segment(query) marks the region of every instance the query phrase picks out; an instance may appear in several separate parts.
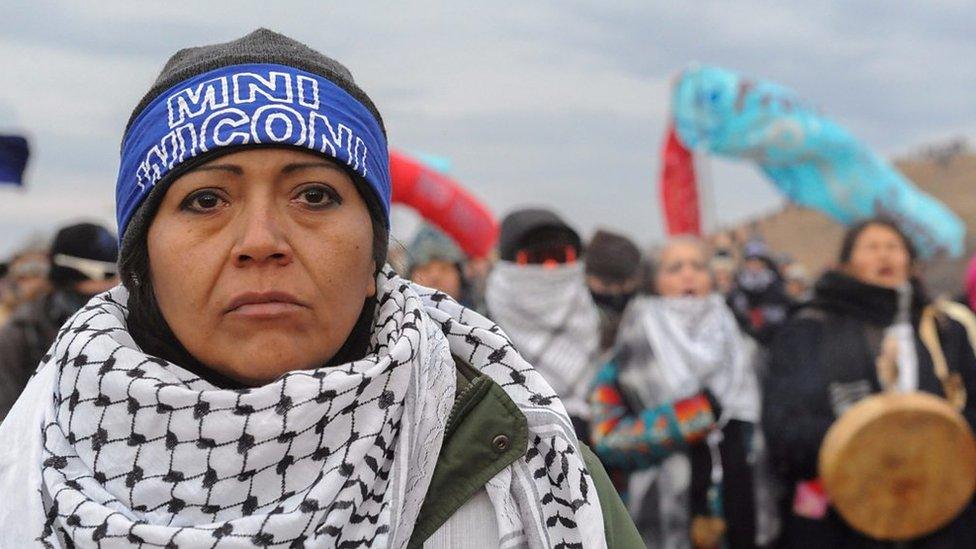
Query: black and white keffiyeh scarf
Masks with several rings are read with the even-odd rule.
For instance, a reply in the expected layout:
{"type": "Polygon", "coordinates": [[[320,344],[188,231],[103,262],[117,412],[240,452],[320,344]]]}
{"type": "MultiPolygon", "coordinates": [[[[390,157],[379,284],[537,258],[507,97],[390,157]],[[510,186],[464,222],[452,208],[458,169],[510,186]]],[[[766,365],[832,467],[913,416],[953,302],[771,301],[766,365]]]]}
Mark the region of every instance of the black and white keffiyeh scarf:
{"type": "Polygon", "coordinates": [[[722,404],[724,419],[758,422],[760,401],[759,388],[750,353],[746,346],[734,317],[719,294],[703,297],[638,297],[631,302],[622,320],[617,343],[627,346],[631,352],[627,355],[634,366],[624,365],[628,375],[637,379],[626,379],[627,385],[634,385],[636,390],[648,394],[647,405],[652,406],[687,397],[708,388],[722,404]],[[645,386],[642,391],[636,385],[645,386]]]}
{"type": "Polygon", "coordinates": [[[0,524],[5,546],[219,548],[244,547],[405,547],[423,503],[444,437],[456,383],[454,354],[497,381],[527,416],[530,445],[526,454],[484,486],[495,510],[500,547],[606,547],[598,494],[583,462],[569,419],[550,386],[514,349],[496,325],[440,294],[404,281],[388,270],[380,275],[377,313],[369,353],[362,360],[342,365],[289,373],[265,386],[242,390],[221,390],[180,367],[142,353],[126,331],[127,292],[120,287],[93,299],[64,326],[44,363],[0,429],[0,524]]]}
{"type": "MultiPolygon", "coordinates": [[[[713,294],[705,297],[672,297],[642,296],[633,298],[624,313],[617,336],[619,383],[629,399],[648,408],[659,406],[693,395],[707,388],[723,406],[720,424],[732,419],[754,423],[759,419],[760,396],[758,383],[752,364],[753,359],[732,313],[721,296],[713,294]]],[[[628,507],[649,546],[668,548],[690,547],[692,470],[692,460],[686,452],[675,452],[653,467],[630,473],[627,486],[628,507]]]]}
{"type": "Polygon", "coordinates": [[[486,302],[490,316],[501,326],[519,352],[536,368],[559,395],[571,415],[588,418],[590,412],[586,400],[589,388],[596,369],[599,350],[599,313],[586,286],[583,263],[578,263],[547,267],[539,265],[521,265],[500,260],[489,275],[486,287],[486,302]]]}

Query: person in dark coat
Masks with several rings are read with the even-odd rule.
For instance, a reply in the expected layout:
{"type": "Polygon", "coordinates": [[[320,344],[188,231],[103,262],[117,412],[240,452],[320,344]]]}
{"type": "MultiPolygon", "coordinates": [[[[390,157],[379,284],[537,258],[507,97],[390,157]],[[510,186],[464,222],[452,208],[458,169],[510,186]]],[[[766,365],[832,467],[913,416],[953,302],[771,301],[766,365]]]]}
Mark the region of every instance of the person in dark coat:
{"type": "Polygon", "coordinates": [[[115,236],[106,228],[90,223],[80,223],[63,228],[55,236],[51,250],[51,266],[47,277],[52,287],[52,291],[20,306],[0,332],[0,422],[6,416],[55,338],[62,324],[94,295],[109,289],[119,283],[116,275],[117,245],[115,236]]]}
{"type": "Polygon", "coordinates": [[[784,280],[775,261],[771,258],[763,242],[751,242],[746,246],[743,264],[735,276],[733,289],[728,298],[728,302],[743,330],[763,346],[769,345],[777,331],[786,321],[793,303],[787,294],[784,280]]]}
{"type": "Polygon", "coordinates": [[[600,314],[601,350],[607,350],[613,345],[621,318],[627,305],[639,290],[644,276],[641,254],[637,246],[628,237],[606,230],[598,230],[591,239],[586,249],[585,263],[586,283],[600,314]]]}
{"type": "MultiPolygon", "coordinates": [[[[845,237],[839,259],[840,268],[826,273],[817,283],[812,301],[798,310],[778,334],[771,348],[770,371],[764,387],[763,422],[773,465],[788,490],[783,502],[784,520],[783,547],[895,548],[894,544],[872,540],[851,528],[829,505],[817,477],[818,452],[827,430],[845,410],[862,398],[882,390],[923,391],[947,398],[951,402],[968,401],[960,410],[971,426],[976,425],[976,404],[971,395],[976,394],[976,357],[964,324],[958,320],[962,306],[930,302],[921,283],[913,274],[916,255],[912,244],[894,222],[874,218],[851,228],[845,237]],[[935,324],[950,373],[940,376],[933,364],[931,351],[918,335],[924,311],[938,315],[935,324]]],[[[976,510],[971,502],[956,520],[938,532],[897,547],[930,548],[976,547],[976,510]]]]}

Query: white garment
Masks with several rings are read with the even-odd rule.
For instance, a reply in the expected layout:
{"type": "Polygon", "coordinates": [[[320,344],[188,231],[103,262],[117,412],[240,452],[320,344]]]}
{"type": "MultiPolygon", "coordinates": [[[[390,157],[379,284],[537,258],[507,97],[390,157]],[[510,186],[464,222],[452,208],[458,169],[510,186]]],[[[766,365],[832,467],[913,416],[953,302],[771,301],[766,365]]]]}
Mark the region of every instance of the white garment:
{"type": "MultiPolygon", "coordinates": [[[[748,347],[731,312],[719,295],[711,295],[703,298],[687,297],[672,298],[638,297],[633,299],[624,313],[618,333],[616,350],[620,387],[631,407],[652,408],[692,396],[707,388],[722,405],[722,422],[732,419],[754,423],[759,419],[760,395],[753,363],[754,355],[748,347]]],[[[632,473],[628,480],[628,508],[648,546],[666,549],[690,549],[691,518],[689,514],[691,467],[688,454],[675,452],[654,467],[632,473]]]]}
{"type": "Polygon", "coordinates": [[[650,343],[654,358],[653,371],[647,374],[664,380],[654,385],[665,389],[667,394],[657,396],[657,400],[676,400],[696,394],[704,388],[709,389],[722,405],[723,419],[734,419],[754,423],[758,421],[760,401],[758,382],[736,321],[721,296],[714,294],[703,298],[687,297],[670,298],[650,297],[636,298],[628,308],[624,322],[641,322],[645,336],[650,343]]]}
{"type": "Polygon", "coordinates": [[[289,373],[266,385],[241,391],[219,389],[180,367],[142,353],[125,329],[127,292],[120,287],[95,298],[66,323],[45,362],[0,427],[0,528],[4,547],[67,546],[66,537],[79,547],[129,547],[142,541],[159,547],[252,547],[273,544],[326,548],[340,544],[406,547],[436,464],[455,388],[454,353],[500,383],[528,420],[529,452],[486,484],[501,547],[551,547],[561,543],[606,547],[597,492],[578,451],[570,422],[552,388],[516,353],[496,325],[440,294],[404,281],[387,269],[378,279],[379,303],[368,355],[350,364],[289,373]]]}
{"type": "Polygon", "coordinates": [[[918,360],[915,345],[915,335],[910,316],[912,299],[912,285],[907,283],[899,289],[899,308],[895,323],[887,329],[885,337],[894,338],[897,343],[897,359],[898,373],[896,387],[899,392],[913,392],[918,390],[918,360]]]}
{"type": "Polygon", "coordinates": [[[628,510],[647,546],[657,549],[692,549],[689,534],[691,526],[690,505],[691,463],[686,453],[676,453],[664,459],[658,466],[632,472],[628,475],[628,510]]]}
{"type": "Polygon", "coordinates": [[[543,376],[561,398],[569,413],[574,416],[589,418],[590,410],[586,401],[589,388],[597,367],[596,359],[599,352],[599,313],[585,284],[584,265],[580,262],[552,267],[537,265],[521,265],[501,260],[495,266],[487,279],[485,299],[490,315],[511,339],[516,348],[543,376]]]}
{"type": "Polygon", "coordinates": [[[424,544],[424,549],[494,549],[499,548],[499,538],[497,524],[492,520],[486,520],[486,517],[492,517],[494,512],[490,498],[486,490],[480,490],[468,501],[457,510],[424,544]]]}
{"type": "MultiPolygon", "coordinates": [[[[617,355],[620,387],[632,408],[652,408],[690,397],[708,388],[722,406],[721,422],[733,419],[753,423],[759,420],[759,385],[753,366],[753,355],[744,341],[734,317],[720,296],[713,295],[702,298],[688,297],[671,298],[651,297],[634,298],[624,313],[617,338],[617,355]]],[[[689,505],[691,478],[691,466],[687,453],[673,453],[656,466],[631,474],[628,483],[628,508],[648,546],[666,549],[691,548],[689,505]]]]}

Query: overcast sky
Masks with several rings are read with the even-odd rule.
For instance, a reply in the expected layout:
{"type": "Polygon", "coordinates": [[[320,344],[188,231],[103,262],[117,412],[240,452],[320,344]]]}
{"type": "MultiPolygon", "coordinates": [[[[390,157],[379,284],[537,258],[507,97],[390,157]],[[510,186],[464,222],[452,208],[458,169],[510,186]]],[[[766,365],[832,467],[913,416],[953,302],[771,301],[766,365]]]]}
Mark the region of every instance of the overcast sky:
{"type": "MultiPolygon", "coordinates": [[[[976,134],[976,11],[970,2],[837,2],[830,8],[814,2],[611,2],[529,1],[507,4],[476,2],[347,2],[299,1],[169,2],[4,2],[0,9],[0,131],[26,132],[34,148],[24,192],[0,186],[0,255],[7,253],[31,232],[49,229],[65,219],[93,217],[112,222],[118,147],[125,121],[170,54],[182,47],[232,40],[262,25],[289,35],[345,63],[382,112],[393,147],[445,156],[453,161],[453,174],[500,215],[519,205],[550,205],[588,234],[599,225],[623,230],[647,245],[663,233],[657,198],[658,154],[667,116],[670,78],[691,61],[715,64],[789,85],[882,153],[892,155],[932,141],[976,134]]],[[[777,206],[775,191],[751,167],[726,161],[711,162],[720,219],[728,223],[777,206]]]]}

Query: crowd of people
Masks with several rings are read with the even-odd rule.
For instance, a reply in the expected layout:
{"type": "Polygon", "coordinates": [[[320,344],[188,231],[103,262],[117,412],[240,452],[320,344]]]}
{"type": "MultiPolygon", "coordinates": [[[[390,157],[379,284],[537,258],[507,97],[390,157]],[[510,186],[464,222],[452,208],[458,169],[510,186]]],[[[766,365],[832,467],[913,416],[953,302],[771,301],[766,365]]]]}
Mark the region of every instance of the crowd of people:
{"type": "MultiPolygon", "coordinates": [[[[503,222],[498,258],[488,275],[485,296],[453,293],[455,288],[480,285],[466,277],[459,250],[448,254],[455,278],[442,289],[458,299],[480,304],[561,395],[581,441],[590,443],[610,474],[648,547],[886,547],[847,526],[830,507],[817,478],[818,451],[828,429],[846,409],[865,396],[887,390],[922,391],[947,398],[976,427],[970,392],[976,389],[976,333],[967,296],[958,302],[931,298],[918,276],[914,246],[894,221],[882,217],[866,220],[848,229],[833,266],[812,283],[806,267],[770,250],[758,234],[739,243],[724,233],[709,239],[678,235],[645,255],[627,236],[599,229],[587,243],[553,211],[526,208],[509,214],[503,222]],[[937,349],[922,333],[935,326],[937,349]]],[[[976,508],[971,503],[959,518],[935,534],[912,542],[910,547],[968,547],[976,542],[976,508]]],[[[412,255],[411,273],[432,262],[430,255],[412,255]]]]}
{"type": "Polygon", "coordinates": [[[757,233],[748,238],[677,236],[649,251],[610,228],[586,237],[551,208],[521,208],[504,216],[494,256],[473,259],[440,230],[425,224],[404,247],[390,241],[390,182],[384,171],[385,131],[378,109],[341,64],[283,36],[261,29],[234,42],[179,51],[133,113],[123,140],[118,231],[87,222],[61,227],[50,242],[31,242],[5,260],[0,290],[0,540],[53,547],[87,546],[105,540],[164,547],[284,546],[575,547],[747,548],[752,547],[976,547],[976,504],[936,532],[898,545],[869,538],[846,523],[833,508],[818,479],[817,458],[827,430],[851,406],[873,393],[921,391],[940,396],[976,427],[976,319],[968,305],[930,296],[918,274],[914,246],[896,222],[879,216],[849,227],[833,266],[813,281],[807,268],[772,251],[757,233]],[[213,116],[269,117],[248,136],[214,133],[210,149],[185,150],[178,160],[144,170],[153,143],[166,142],[174,112],[192,126],[207,113],[199,86],[237,81],[271,69],[307,86],[279,98],[265,91],[213,116]],[[291,133],[293,121],[339,120],[359,144],[344,150],[338,141],[315,146],[291,133]],[[299,97],[286,112],[275,104],[299,97]]]}

